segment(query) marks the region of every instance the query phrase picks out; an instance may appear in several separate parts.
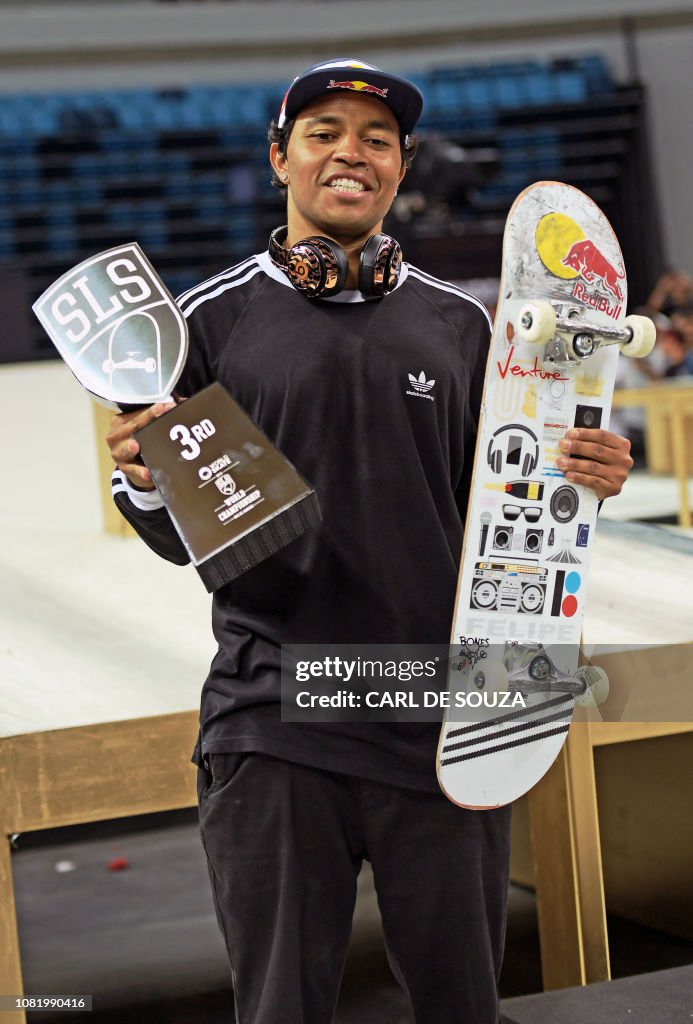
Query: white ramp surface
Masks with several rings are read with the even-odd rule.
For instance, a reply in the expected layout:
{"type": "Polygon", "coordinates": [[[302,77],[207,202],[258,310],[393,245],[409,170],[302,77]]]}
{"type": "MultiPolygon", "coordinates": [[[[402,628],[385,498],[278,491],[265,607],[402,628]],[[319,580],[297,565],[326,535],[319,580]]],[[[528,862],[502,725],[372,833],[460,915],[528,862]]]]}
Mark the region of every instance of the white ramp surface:
{"type": "Polygon", "coordinates": [[[195,709],[214,647],[210,623],[210,599],[193,568],[170,565],[150,551],[139,539],[108,536],[102,532],[100,497],[91,401],[61,362],[0,367],[0,406],[3,422],[3,485],[0,495],[0,604],[0,737],[195,709]]]}

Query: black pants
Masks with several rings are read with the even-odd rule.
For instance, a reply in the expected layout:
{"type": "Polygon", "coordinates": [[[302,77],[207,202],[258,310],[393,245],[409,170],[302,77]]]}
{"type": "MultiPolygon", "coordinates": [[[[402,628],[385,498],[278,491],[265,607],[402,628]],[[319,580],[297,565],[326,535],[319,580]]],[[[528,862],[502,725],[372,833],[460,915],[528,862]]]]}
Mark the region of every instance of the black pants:
{"type": "Polygon", "coordinates": [[[258,754],[209,754],[210,771],[199,769],[200,820],[218,917],[231,961],[238,1024],[328,1024],[332,1020],[348,944],[359,870],[364,858],[371,862],[388,953],[395,975],[409,997],[417,1024],[497,1024],[499,1017],[497,989],[504,935],[508,870],[510,809],[474,812],[455,807],[444,797],[313,769],[258,754]]]}

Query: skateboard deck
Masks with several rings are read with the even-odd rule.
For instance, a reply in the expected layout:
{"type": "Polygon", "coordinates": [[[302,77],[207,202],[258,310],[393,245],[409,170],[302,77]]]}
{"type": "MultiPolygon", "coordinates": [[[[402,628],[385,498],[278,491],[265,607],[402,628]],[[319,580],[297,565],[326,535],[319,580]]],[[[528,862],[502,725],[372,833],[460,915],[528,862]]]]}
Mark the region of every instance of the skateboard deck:
{"type": "Polygon", "coordinates": [[[645,318],[624,316],[627,302],[626,274],[617,238],[602,211],[577,188],[554,182],[538,182],[520,193],[506,221],[500,291],[486,374],[452,630],[448,687],[450,702],[442,724],[437,757],[438,782],[446,796],[458,805],[483,809],[509,803],[531,788],[551,766],[566,739],[576,702],[600,701],[605,681],[598,669],[578,666],[581,629],[598,505],[594,492],[569,481],[558,466],[559,442],[572,427],[607,428],[619,350],[645,356],[654,344],[654,325],[645,318]]]}

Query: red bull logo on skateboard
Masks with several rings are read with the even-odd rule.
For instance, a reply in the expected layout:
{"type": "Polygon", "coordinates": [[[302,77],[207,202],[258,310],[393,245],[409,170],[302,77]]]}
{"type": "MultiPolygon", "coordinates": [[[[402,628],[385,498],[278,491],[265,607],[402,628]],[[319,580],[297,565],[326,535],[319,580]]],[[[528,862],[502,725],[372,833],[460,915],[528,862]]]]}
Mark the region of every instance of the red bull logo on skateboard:
{"type": "Polygon", "coordinates": [[[387,88],[383,89],[362,81],[339,81],[331,80],[328,84],[328,89],[349,89],[365,93],[374,95],[381,98],[386,98],[388,92],[387,88]]]}
{"type": "Polygon", "coordinates": [[[609,291],[618,302],[623,302],[623,294],[618,283],[626,275],[618,271],[607,259],[591,240],[585,239],[574,243],[562,261],[565,266],[577,271],[586,283],[590,284],[597,280],[609,291]]]}
{"type": "Polygon", "coordinates": [[[621,316],[624,293],[619,282],[625,279],[625,274],[585,233],[579,224],[565,214],[554,212],[541,217],[536,230],[536,241],[537,251],[543,264],[554,276],[567,280],[576,279],[571,296],[582,303],[603,312],[615,320],[621,316]]]}

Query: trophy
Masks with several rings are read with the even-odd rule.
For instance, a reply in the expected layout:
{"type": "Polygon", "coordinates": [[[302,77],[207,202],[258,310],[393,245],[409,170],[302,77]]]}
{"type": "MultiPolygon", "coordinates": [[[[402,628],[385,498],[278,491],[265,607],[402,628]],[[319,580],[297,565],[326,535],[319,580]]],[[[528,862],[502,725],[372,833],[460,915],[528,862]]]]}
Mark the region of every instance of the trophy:
{"type": "MultiPolygon", "coordinates": [[[[209,592],[213,592],[288,544],[321,520],[316,494],[221,385],[216,383],[195,394],[136,433],[141,455],[194,565],[209,592]]],[[[93,256],[58,278],[32,307],[51,340],[82,386],[98,401],[122,412],[170,400],[188,351],[188,324],[138,244],[128,243],[93,256]]]]}

